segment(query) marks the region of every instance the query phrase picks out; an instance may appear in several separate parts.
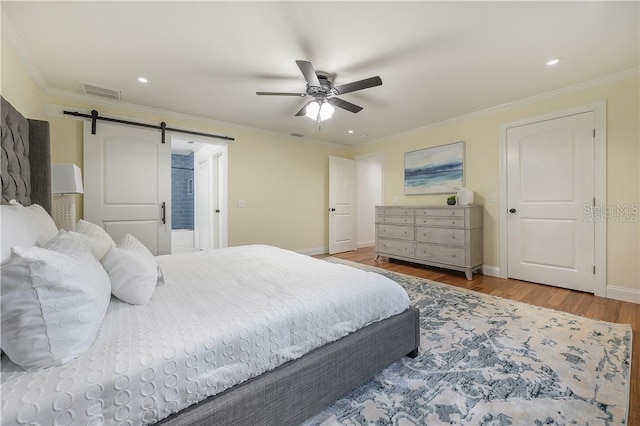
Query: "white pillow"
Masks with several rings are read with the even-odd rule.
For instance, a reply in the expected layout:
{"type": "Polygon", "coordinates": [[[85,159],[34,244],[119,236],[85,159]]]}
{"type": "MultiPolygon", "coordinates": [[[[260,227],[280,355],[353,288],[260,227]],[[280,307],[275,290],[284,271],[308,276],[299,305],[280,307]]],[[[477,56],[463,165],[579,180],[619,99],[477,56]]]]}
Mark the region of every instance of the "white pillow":
{"type": "Polygon", "coordinates": [[[110,281],[104,269],[85,245],[70,233],[63,230],[43,247],[14,247],[10,258],[1,268],[1,347],[12,361],[27,370],[63,364],[87,351],[93,342],[101,325],[110,300],[110,281]]]}
{"type": "MultiPolygon", "coordinates": [[[[133,251],[142,254],[155,260],[155,258],[153,255],[144,244],[130,234],[127,233],[123,238],[117,245],[117,247],[127,250],[133,251]]],[[[161,285],[164,284],[164,278],[161,270],[159,264],[157,270],[158,274],[157,285],[161,285]]]]}
{"type": "Polygon", "coordinates": [[[158,277],[158,265],[154,258],[141,253],[123,249],[116,247],[112,247],[102,260],[102,264],[107,271],[111,282],[111,293],[122,301],[136,305],[144,305],[149,303],[155,289],[158,277]]]}
{"type": "Polygon", "coordinates": [[[101,260],[108,251],[116,245],[114,241],[108,233],[104,229],[97,225],[84,220],[79,220],[76,226],[76,232],[84,235],[88,238],[85,242],[98,260],[101,260]]]}
{"type": "Polygon", "coordinates": [[[39,205],[35,204],[25,207],[14,200],[10,200],[11,205],[1,205],[1,231],[2,261],[8,259],[11,253],[11,248],[15,246],[26,246],[43,245],[56,236],[58,230],[53,220],[45,210],[39,205]]]}

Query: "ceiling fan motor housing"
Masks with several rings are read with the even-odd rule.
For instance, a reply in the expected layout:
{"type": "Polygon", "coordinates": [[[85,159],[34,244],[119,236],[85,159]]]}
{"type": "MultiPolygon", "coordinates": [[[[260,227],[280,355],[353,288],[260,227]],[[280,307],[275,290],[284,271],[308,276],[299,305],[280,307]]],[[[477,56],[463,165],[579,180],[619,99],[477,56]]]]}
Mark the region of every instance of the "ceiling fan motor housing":
{"type": "Polygon", "coordinates": [[[317,73],[317,76],[320,83],[321,87],[310,86],[308,83],[306,93],[314,98],[319,97],[325,98],[328,96],[337,94],[337,91],[334,90],[334,85],[329,79],[327,75],[317,73]]]}

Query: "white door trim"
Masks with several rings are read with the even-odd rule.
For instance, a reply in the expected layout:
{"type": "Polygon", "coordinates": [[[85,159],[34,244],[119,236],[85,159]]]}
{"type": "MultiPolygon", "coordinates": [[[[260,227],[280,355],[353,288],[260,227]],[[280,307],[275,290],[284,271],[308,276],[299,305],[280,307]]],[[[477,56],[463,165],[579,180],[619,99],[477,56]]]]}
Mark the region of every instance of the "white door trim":
{"type": "MultiPolygon", "coordinates": [[[[507,218],[507,160],[506,156],[507,150],[507,130],[510,128],[587,112],[593,112],[595,117],[595,127],[596,131],[594,153],[594,191],[596,205],[604,205],[607,199],[606,194],[606,100],[596,102],[542,115],[502,124],[499,131],[499,169],[500,191],[499,214],[499,276],[507,279],[508,257],[507,218]]],[[[602,221],[595,221],[595,245],[594,249],[596,270],[595,277],[595,295],[606,298],[606,270],[607,266],[606,259],[606,223],[602,221]]]]}

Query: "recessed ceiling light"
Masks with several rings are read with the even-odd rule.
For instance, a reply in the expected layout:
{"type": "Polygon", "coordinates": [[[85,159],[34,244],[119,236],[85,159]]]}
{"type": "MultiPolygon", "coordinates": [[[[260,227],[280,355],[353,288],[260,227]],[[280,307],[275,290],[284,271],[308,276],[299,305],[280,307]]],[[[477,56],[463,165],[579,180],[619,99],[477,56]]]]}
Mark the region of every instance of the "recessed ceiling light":
{"type": "Polygon", "coordinates": [[[142,77],[138,77],[137,80],[142,83],[146,83],[149,81],[146,78],[142,77]]]}
{"type": "Polygon", "coordinates": [[[354,130],[348,130],[349,135],[350,134],[353,134],[354,132],[354,130]]]}
{"type": "Polygon", "coordinates": [[[558,64],[560,62],[561,58],[555,58],[548,60],[546,64],[549,66],[552,66],[558,64]]]}

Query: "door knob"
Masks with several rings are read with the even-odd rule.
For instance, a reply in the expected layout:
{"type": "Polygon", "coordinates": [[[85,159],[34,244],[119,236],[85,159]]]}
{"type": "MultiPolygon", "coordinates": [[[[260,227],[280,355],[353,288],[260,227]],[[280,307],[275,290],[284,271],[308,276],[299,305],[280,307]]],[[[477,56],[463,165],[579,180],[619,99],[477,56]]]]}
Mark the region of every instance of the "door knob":
{"type": "Polygon", "coordinates": [[[518,211],[514,208],[510,208],[509,211],[509,213],[515,213],[518,211]]]}
{"type": "Polygon", "coordinates": [[[337,210],[334,208],[331,208],[327,209],[331,212],[333,212],[337,210]]]}

